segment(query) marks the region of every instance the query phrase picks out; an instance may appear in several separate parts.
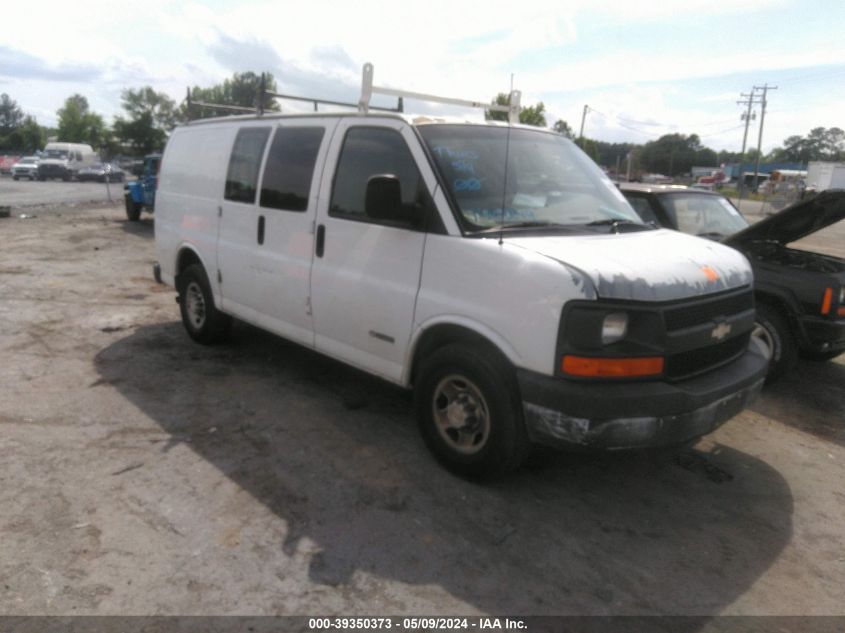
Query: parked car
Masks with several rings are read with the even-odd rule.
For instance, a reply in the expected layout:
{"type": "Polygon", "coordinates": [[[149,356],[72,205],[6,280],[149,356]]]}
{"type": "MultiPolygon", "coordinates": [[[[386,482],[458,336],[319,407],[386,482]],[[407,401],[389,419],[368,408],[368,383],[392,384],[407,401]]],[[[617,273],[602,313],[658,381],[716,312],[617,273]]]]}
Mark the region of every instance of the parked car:
{"type": "MultiPolygon", "coordinates": [[[[156,200],[157,275],[176,289],[184,328],[200,344],[222,340],[234,316],[414,391],[418,421],[424,440],[440,462],[467,476],[506,471],[519,465],[531,443],[614,449],[676,444],[704,435],[743,409],[762,387],[768,360],[749,342],[754,323],[751,268],[743,255],[723,245],[644,225],[613,184],[575,144],[558,134],[519,124],[463,124],[367,111],[352,114],[262,115],[194,121],[174,129],[164,152],[156,200]]],[[[360,100],[365,111],[370,92],[364,89],[360,100]]]]}
{"type": "Polygon", "coordinates": [[[78,181],[94,181],[105,182],[107,177],[110,182],[124,182],[124,171],[114,163],[95,163],[94,165],[81,169],[77,174],[78,181]]]}
{"type": "Polygon", "coordinates": [[[155,206],[155,197],[161,158],[160,152],[145,156],[143,163],[143,169],[141,174],[136,180],[127,182],[124,188],[125,209],[128,221],[138,221],[143,209],[153,214],[155,206]]]}
{"type": "Polygon", "coordinates": [[[25,156],[12,166],[11,171],[14,180],[18,180],[21,178],[26,178],[30,180],[37,178],[38,172],[39,156],[25,156]]]}
{"type": "Polygon", "coordinates": [[[830,360],[845,351],[845,259],[789,248],[789,244],[845,218],[845,190],[832,190],[794,205],[751,225],[724,195],[680,187],[650,186],[624,182],[619,187],[643,220],[687,233],[720,241],[739,250],[748,257],[755,274],[756,325],[755,336],[764,346],[770,358],[768,381],[774,381],[791,368],[799,355],[814,360],[830,360]]]}

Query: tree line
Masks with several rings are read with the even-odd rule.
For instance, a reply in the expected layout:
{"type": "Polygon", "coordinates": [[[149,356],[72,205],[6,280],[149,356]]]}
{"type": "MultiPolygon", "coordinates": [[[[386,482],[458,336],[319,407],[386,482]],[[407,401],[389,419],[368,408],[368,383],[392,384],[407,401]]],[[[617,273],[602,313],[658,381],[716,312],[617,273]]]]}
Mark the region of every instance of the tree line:
{"type": "MultiPolygon", "coordinates": [[[[155,91],[151,86],[124,90],[121,95],[122,114],[115,116],[110,125],[100,114],[93,111],[86,97],[80,94],[72,94],[57,111],[57,127],[51,128],[39,125],[34,117],[25,113],[8,94],[0,94],[0,153],[31,153],[44,147],[48,137],[54,137],[64,142],[87,143],[106,156],[125,155],[139,156],[163,149],[170,131],[178,124],[190,119],[222,115],[224,111],[206,107],[193,107],[189,113],[188,98],[178,104],[165,93],[155,91]]],[[[252,72],[236,73],[221,84],[208,87],[193,86],[190,90],[191,101],[211,102],[242,107],[255,107],[262,77],[252,72]]],[[[275,80],[271,74],[265,73],[266,90],[276,92],[275,80]]],[[[274,99],[268,98],[264,106],[266,110],[279,110],[274,99]]]]}
{"type": "MultiPolygon", "coordinates": [[[[717,168],[724,163],[751,162],[757,158],[757,149],[751,149],[744,154],[723,150],[718,152],[703,145],[698,134],[668,134],[644,144],[626,143],[611,143],[589,138],[577,138],[569,124],[563,120],[556,120],[551,129],[573,140],[599,164],[612,170],[618,166],[623,172],[627,167],[626,159],[630,156],[633,162],[632,171],[658,173],[670,176],[677,176],[690,173],[693,166],[717,168]]],[[[806,137],[798,135],[791,136],[784,140],[783,145],[760,157],[761,161],[774,162],[845,161],[845,132],[837,127],[828,128],[818,127],[812,129],[806,137]]],[[[520,114],[520,123],[542,127],[547,127],[544,102],[523,108],[520,114]]],[[[484,117],[488,120],[507,120],[507,113],[487,110],[484,117]]],[[[500,93],[490,101],[494,105],[509,105],[509,96],[504,93],[500,93]]]]}
{"type": "MultiPolygon", "coordinates": [[[[57,112],[58,128],[47,128],[39,125],[34,117],[25,113],[8,94],[0,94],[0,152],[30,153],[43,147],[48,137],[54,136],[63,141],[87,143],[105,155],[141,155],[163,149],[169,132],[179,123],[189,119],[225,115],[228,111],[210,106],[189,105],[188,97],[178,104],[166,94],[147,86],[123,91],[121,97],[122,112],[109,125],[100,114],[92,111],[87,98],[79,94],[71,95],[57,112]]],[[[718,166],[724,163],[750,161],[756,159],[756,150],[750,150],[742,157],[739,152],[717,151],[703,145],[698,134],[668,134],[644,144],[605,142],[597,139],[577,138],[567,122],[559,119],[550,128],[574,141],[599,164],[610,169],[627,167],[626,160],[631,156],[634,171],[644,171],[674,176],[690,173],[692,166],[718,166]]],[[[807,162],[813,160],[845,161],[845,132],[839,128],[816,127],[806,136],[791,136],[761,160],[768,162],[807,162]]],[[[189,89],[191,103],[201,102],[244,107],[255,107],[260,94],[261,75],[249,71],[235,74],[219,84],[208,87],[195,86],[189,89]]],[[[520,123],[547,128],[545,104],[541,102],[521,108],[520,123]]],[[[507,113],[487,110],[484,115],[487,120],[507,120],[507,113]]],[[[508,105],[510,96],[500,92],[490,102],[494,105],[508,105]]],[[[265,87],[270,92],[278,91],[272,74],[265,73],[265,87]]],[[[264,110],[275,111],[280,108],[274,98],[265,96],[264,110]]]]}

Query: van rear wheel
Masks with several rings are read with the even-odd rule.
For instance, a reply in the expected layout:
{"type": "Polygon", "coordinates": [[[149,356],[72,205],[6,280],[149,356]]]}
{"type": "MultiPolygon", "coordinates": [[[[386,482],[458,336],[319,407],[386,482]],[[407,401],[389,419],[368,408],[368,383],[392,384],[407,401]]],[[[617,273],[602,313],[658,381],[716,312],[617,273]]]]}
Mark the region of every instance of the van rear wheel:
{"type": "Polygon", "coordinates": [[[442,464],[457,474],[473,478],[484,478],[503,474],[516,469],[528,454],[530,446],[525,428],[519,394],[513,369],[493,351],[475,345],[455,344],[437,350],[421,364],[415,390],[415,406],[422,435],[429,449],[442,464]]]}
{"type": "Polygon", "coordinates": [[[180,310],[184,327],[191,338],[202,344],[211,344],[225,340],[231,325],[231,317],[216,309],[213,296],[207,276],[202,266],[198,264],[191,264],[179,276],[178,286],[180,310]]]}

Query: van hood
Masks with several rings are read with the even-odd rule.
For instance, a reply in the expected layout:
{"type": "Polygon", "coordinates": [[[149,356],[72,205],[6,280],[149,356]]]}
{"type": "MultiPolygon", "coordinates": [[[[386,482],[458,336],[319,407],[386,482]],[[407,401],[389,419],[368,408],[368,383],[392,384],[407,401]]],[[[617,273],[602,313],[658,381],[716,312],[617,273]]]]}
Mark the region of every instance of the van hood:
{"type": "Polygon", "coordinates": [[[774,242],[785,245],[798,240],[839,221],[845,218],[845,190],[827,190],[808,200],[799,202],[742,230],[727,238],[724,243],[731,245],[739,245],[754,242],[774,242]]]}
{"type": "Polygon", "coordinates": [[[603,298],[642,301],[670,301],[694,297],[751,285],[753,280],[751,268],[746,258],[739,252],[718,243],[668,230],[660,230],[602,235],[556,236],[542,236],[505,239],[508,244],[535,252],[559,262],[575,272],[579,272],[586,282],[591,282],[598,296],[603,298]]]}

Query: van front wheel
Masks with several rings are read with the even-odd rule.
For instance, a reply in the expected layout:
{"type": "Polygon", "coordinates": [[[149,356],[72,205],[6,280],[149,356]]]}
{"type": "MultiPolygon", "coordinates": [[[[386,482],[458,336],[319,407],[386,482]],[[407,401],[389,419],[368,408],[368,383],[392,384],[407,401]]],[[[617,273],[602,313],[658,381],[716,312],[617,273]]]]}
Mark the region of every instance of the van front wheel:
{"type": "Polygon", "coordinates": [[[527,454],[530,446],[524,424],[520,399],[513,369],[496,354],[482,347],[458,344],[442,347],[422,362],[415,390],[415,405],[421,432],[428,447],[443,465],[460,475],[476,478],[499,475],[517,469],[527,454]]]}
{"type": "Polygon", "coordinates": [[[202,344],[210,344],[222,341],[227,337],[232,318],[216,309],[207,276],[202,266],[198,264],[191,264],[179,276],[178,286],[180,310],[184,327],[191,338],[202,344]]]}

